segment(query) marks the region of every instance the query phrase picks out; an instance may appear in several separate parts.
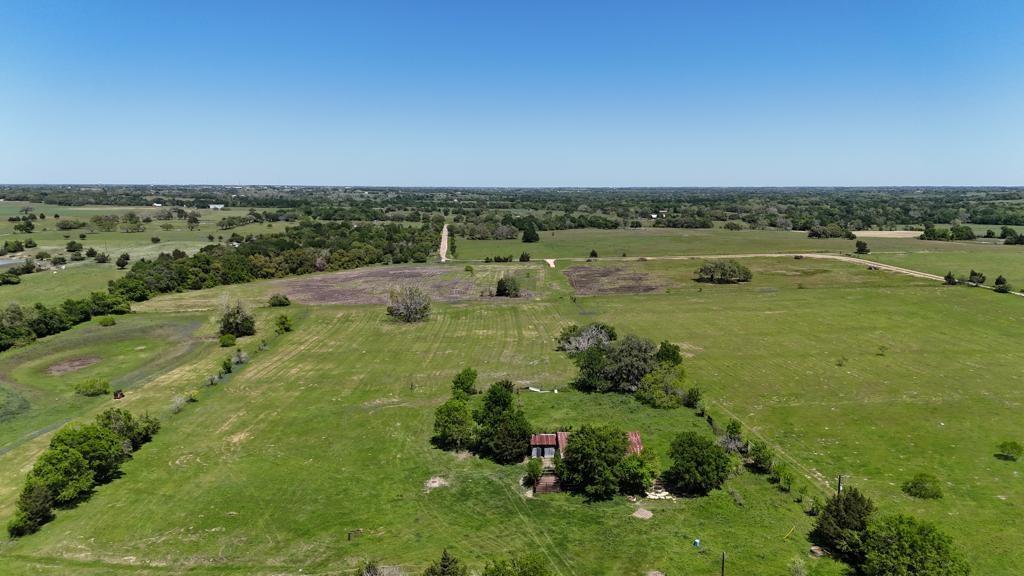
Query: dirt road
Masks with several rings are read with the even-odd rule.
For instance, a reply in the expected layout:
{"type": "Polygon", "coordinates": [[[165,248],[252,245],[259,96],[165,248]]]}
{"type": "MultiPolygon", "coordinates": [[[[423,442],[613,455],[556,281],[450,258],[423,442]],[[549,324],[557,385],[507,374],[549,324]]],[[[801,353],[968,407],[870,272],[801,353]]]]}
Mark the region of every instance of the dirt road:
{"type": "Polygon", "coordinates": [[[442,263],[448,261],[447,255],[448,249],[448,237],[449,233],[447,224],[445,224],[442,230],[440,243],[439,252],[440,259],[442,263]]]}

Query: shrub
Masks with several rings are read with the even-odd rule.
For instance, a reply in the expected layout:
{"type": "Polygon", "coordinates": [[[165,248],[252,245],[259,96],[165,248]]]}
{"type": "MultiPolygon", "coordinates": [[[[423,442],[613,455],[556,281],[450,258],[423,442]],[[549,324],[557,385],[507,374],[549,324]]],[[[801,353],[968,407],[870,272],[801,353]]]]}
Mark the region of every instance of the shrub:
{"type": "Polygon", "coordinates": [[[769,477],[769,481],[778,485],[780,490],[787,493],[791,491],[793,482],[795,478],[794,473],[784,464],[780,462],[773,465],[771,474],[769,477]]]}
{"type": "Polygon", "coordinates": [[[727,478],[730,468],[730,459],[726,451],[710,439],[693,432],[683,432],[676,436],[671,445],[669,453],[672,463],[663,478],[674,491],[684,494],[703,495],[720,486],[727,478]]]}
{"type": "Polygon", "coordinates": [[[447,450],[457,450],[471,447],[475,433],[475,425],[468,404],[463,397],[453,397],[436,409],[432,441],[439,448],[447,450]]]}
{"type": "Polygon", "coordinates": [[[233,369],[233,361],[230,357],[223,360],[221,366],[221,370],[223,374],[230,374],[233,369]]]}
{"type": "Polygon", "coordinates": [[[924,499],[940,499],[943,495],[940,481],[934,475],[926,473],[918,473],[914,477],[902,484],[902,490],[907,494],[914,497],[924,499]]]}
{"type": "Polygon", "coordinates": [[[178,395],[173,398],[170,408],[170,411],[174,414],[179,413],[183,409],[187,402],[187,400],[183,395],[178,395]]]}
{"type": "Polygon", "coordinates": [[[811,534],[811,540],[820,545],[828,548],[841,559],[854,566],[859,566],[863,561],[863,539],[874,508],[873,502],[853,487],[847,487],[841,492],[829,498],[818,514],[814,528],[811,534]]]}
{"type": "Polygon", "coordinates": [[[117,259],[115,263],[119,269],[124,269],[130,261],[130,255],[127,253],[122,253],[117,259]]]}
{"type": "Polygon", "coordinates": [[[1024,447],[1019,442],[1013,441],[1006,441],[999,444],[997,448],[997,455],[1007,460],[1016,461],[1024,455],[1024,447]]]}
{"type": "Polygon", "coordinates": [[[553,576],[553,574],[541,557],[537,555],[524,555],[505,561],[500,561],[493,563],[488,563],[481,576],[553,576]]]}
{"type": "Polygon", "coordinates": [[[151,237],[151,242],[155,244],[156,243],[158,243],[162,240],[158,237],[154,236],[155,237],[151,237]]]}
{"type": "Polygon", "coordinates": [[[29,478],[37,480],[47,487],[52,498],[52,505],[56,507],[64,507],[73,505],[87,497],[91,492],[95,484],[95,477],[94,473],[81,453],[66,446],[62,446],[46,450],[40,455],[29,474],[29,478]]]}
{"type": "Polygon", "coordinates": [[[762,473],[767,473],[773,470],[775,457],[773,451],[767,443],[761,440],[756,439],[751,441],[748,453],[751,463],[751,467],[756,471],[762,473]]]}
{"type": "Polygon", "coordinates": [[[996,278],[994,282],[994,290],[999,293],[1008,293],[1012,291],[1012,286],[1008,282],[1006,278],[1001,275],[996,278]]]}
{"type": "Polygon", "coordinates": [[[219,339],[220,347],[232,347],[236,345],[236,336],[233,334],[222,334],[219,339]]]}
{"type": "Polygon", "coordinates": [[[128,411],[123,409],[109,408],[96,417],[96,424],[111,431],[124,441],[131,451],[136,451],[151,440],[160,429],[160,421],[146,413],[137,418],[128,411]]]}
{"type": "Polygon", "coordinates": [[[518,281],[515,276],[508,275],[498,278],[495,294],[496,296],[503,297],[516,298],[520,296],[520,290],[518,281]]]}
{"type": "Polygon", "coordinates": [[[104,264],[109,262],[110,258],[108,254],[104,253],[97,253],[94,258],[96,263],[104,264]]]}
{"type": "Polygon", "coordinates": [[[701,391],[698,387],[694,386],[687,389],[684,393],[682,402],[684,406],[696,409],[700,403],[701,397],[701,391]]]}
{"type": "Polygon", "coordinates": [[[983,285],[986,279],[985,274],[976,271],[972,269],[968,277],[968,282],[973,285],[983,285]]]}
{"type": "Polygon", "coordinates": [[[682,357],[680,347],[667,341],[662,341],[659,346],[658,350],[655,357],[658,362],[673,365],[677,365],[682,363],[682,357]]]}
{"type": "Polygon", "coordinates": [[[272,307],[284,307],[289,306],[291,302],[288,296],[283,294],[273,294],[269,299],[269,305],[272,307]]]}
{"type": "Polygon", "coordinates": [[[752,272],[745,266],[734,260],[714,260],[705,262],[696,270],[694,277],[695,281],[702,282],[720,284],[748,282],[752,279],[752,272]]]}
{"type": "Polygon", "coordinates": [[[422,321],[428,318],[430,313],[431,301],[429,295],[419,287],[411,286],[398,287],[389,291],[389,301],[386,314],[398,320],[409,323],[422,321]]]}
{"type": "Polygon", "coordinates": [[[536,229],[533,225],[528,225],[524,231],[522,238],[522,242],[527,243],[531,243],[538,242],[540,239],[539,235],[536,229]]]}
{"type": "Polygon", "coordinates": [[[108,327],[116,325],[116,319],[112,316],[102,316],[97,319],[98,324],[104,327],[108,327]]]}
{"type": "Polygon", "coordinates": [[[110,393],[110,387],[109,382],[97,378],[93,378],[75,384],[74,389],[77,394],[91,397],[96,396],[105,395],[110,393]]]}
{"type": "Polygon", "coordinates": [[[51,520],[54,516],[52,511],[53,495],[49,488],[39,479],[30,477],[26,482],[19,496],[16,507],[16,512],[14,517],[7,526],[8,534],[13,538],[24,536],[38,531],[41,526],[51,520]]]}
{"type": "Polygon", "coordinates": [[[289,316],[283,314],[278,316],[275,320],[275,331],[279,334],[287,333],[292,331],[293,327],[292,322],[289,316]]]}
{"type": "Polygon", "coordinates": [[[85,252],[85,256],[90,257],[96,257],[98,253],[97,250],[93,247],[89,247],[85,252]]]}
{"type": "Polygon", "coordinates": [[[471,367],[467,367],[458,373],[452,380],[452,391],[453,395],[463,395],[468,396],[478,393],[475,388],[475,384],[477,377],[477,371],[471,367]]]}
{"type": "Polygon", "coordinates": [[[629,454],[620,462],[617,471],[619,482],[619,490],[622,494],[640,496],[644,496],[652,486],[657,473],[656,463],[652,453],[644,451],[639,454],[629,454]]]}
{"type": "Polygon", "coordinates": [[[870,254],[870,249],[865,241],[861,240],[857,240],[855,244],[855,252],[858,254],[870,254]]]}
{"type": "Polygon", "coordinates": [[[235,305],[229,305],[225,307],[220,320],[220,334],[231,334],[237,337],[249,336],[256,333],[254,316],[244,308],[240,301],[236,301],[235,305]]]}
{"type": "Polygon", "coordinates": [[[478,447],[482,454],[499,463],[511,463],[521,460],[528,453],[531,427],[522,410],[513,406],[513,384],[505,379],[492,385],[484,395],[483,406],[473,414],[474,419],[480,426],[478,447]]]}
{"type": "Polygon", "coordinates": [[[57,432],[50,441],[50,448],[56,449],[63,446],[77,451],[84,457],[95,476],[96,484],[102,484],[108,482],[116,476],[121,464],[130,457],[131,447],[125,444],[124,439],[108,428],[95,424],[66,426],[57,432]]]}
{"type": "Polygon", "coordinates": [[[598,258],[598,254],[595,248],[590,251],[589,257],[592,258],[598,258]]]}
{"type": "Polygon", "coordinates": [[[464,267],[464,271],[473,275],[474,269],[472,265],[467,265],[464,267]]]}
{"type": "Polygon", "coordinates": [[[966,576],[970,574],[970,568],[963,556],[954,546],[950,537],[939,530],[934,524],[901,515],[890,515],[870,523],[866,531],[863,546],[865,554],[861,571],[866,576],[911,575],[948,576],[966,576]]]}
{"type": "Polygon", "coordinates": [[[520,263],[521,262],[530,262],[531,258],[530,253],[526,252],[522,252],[519,258],[520,263]]]}
{"type": "Polygon", "coordinates": [[[535,486],[543,473],[543,467],[540,458],[532,458],[527,462],[526,473],[524,477],[524,484],[531,487],[535,486]]]}
{"type": "Polygon", "coordinates": [[[429,566],[423,574],[423,576],[468,576],[468,569],[456,558],[444,550],[440,559],[429,566]]]}

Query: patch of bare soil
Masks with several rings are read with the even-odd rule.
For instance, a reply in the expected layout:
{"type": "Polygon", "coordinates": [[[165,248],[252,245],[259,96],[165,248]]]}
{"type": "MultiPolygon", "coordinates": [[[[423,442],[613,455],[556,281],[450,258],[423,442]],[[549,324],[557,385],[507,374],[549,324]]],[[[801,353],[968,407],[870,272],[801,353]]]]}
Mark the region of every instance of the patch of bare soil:
{"type": "Polygon", "coordinates": [[[429,492],[435,489],[449,486],[449,482],[445,478],[438,476],[433,476],[424,483],[424,492],[429,492]]]}
{"type": "Polygon", "coordinates": [[[661,290],[664,286],[653,280],[649,274],[629,270],[623,267],[603,266],[590,266],[580,265],[567,268],[565,272],[570,284],[578,295],[622,294],[647,293],[661,290]]]}
{"type": "Polygon", "coordinates": [[[102,358],[95,356],[82,357],[71,359],[57,363],[47,368],[46,373],[49,375],[60,375],[76,371],[87,367],[99,362],[102,358]]]}
{"type": "Polygon", "coordinates": [[[434,300],[448,302],[473,299],[478,296],[476,287],[470,280],[445,278],[444,274],[452,272],[451,267],[429,266],[410,267],[387,267],[369,268],[341,271],[334,273],[285,279],[277,282],[277,287],[290,298],[303,304],[382,304],[387,302],[389,289],[397,285],[414,284],[426,290],[434,300]]]}

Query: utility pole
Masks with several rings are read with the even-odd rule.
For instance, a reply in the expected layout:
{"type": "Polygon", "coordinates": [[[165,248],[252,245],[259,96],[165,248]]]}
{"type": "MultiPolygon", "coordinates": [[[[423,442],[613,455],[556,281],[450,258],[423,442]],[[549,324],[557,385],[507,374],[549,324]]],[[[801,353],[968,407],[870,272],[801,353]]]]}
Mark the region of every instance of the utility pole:
{"type": "Polygon", "coordinates": [[[843,476],[839,474],[838,479],[837,495],[841,494],[842,490],[842,480],[843,476]]]}
{"type": "Polygon", "coordinates": [[[721,576],[725,576],[726,553],[723,550],[721,558],[721,573],[720,571],[721,576]]]}

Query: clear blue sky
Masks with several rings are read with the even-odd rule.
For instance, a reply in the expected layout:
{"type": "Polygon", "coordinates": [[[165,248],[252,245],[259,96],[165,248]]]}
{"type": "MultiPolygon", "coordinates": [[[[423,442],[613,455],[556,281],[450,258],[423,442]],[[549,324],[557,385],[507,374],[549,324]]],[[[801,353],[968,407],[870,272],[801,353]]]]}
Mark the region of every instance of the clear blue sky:
{"type": "Polygon", "coordinates": [[[1024,3],[1016,0],[927,1],[687,2],[391,2],[45,1],[0,1],[0,183],[210,183],[551,186],[872,185],[1024,185],[1024,3]]]}

